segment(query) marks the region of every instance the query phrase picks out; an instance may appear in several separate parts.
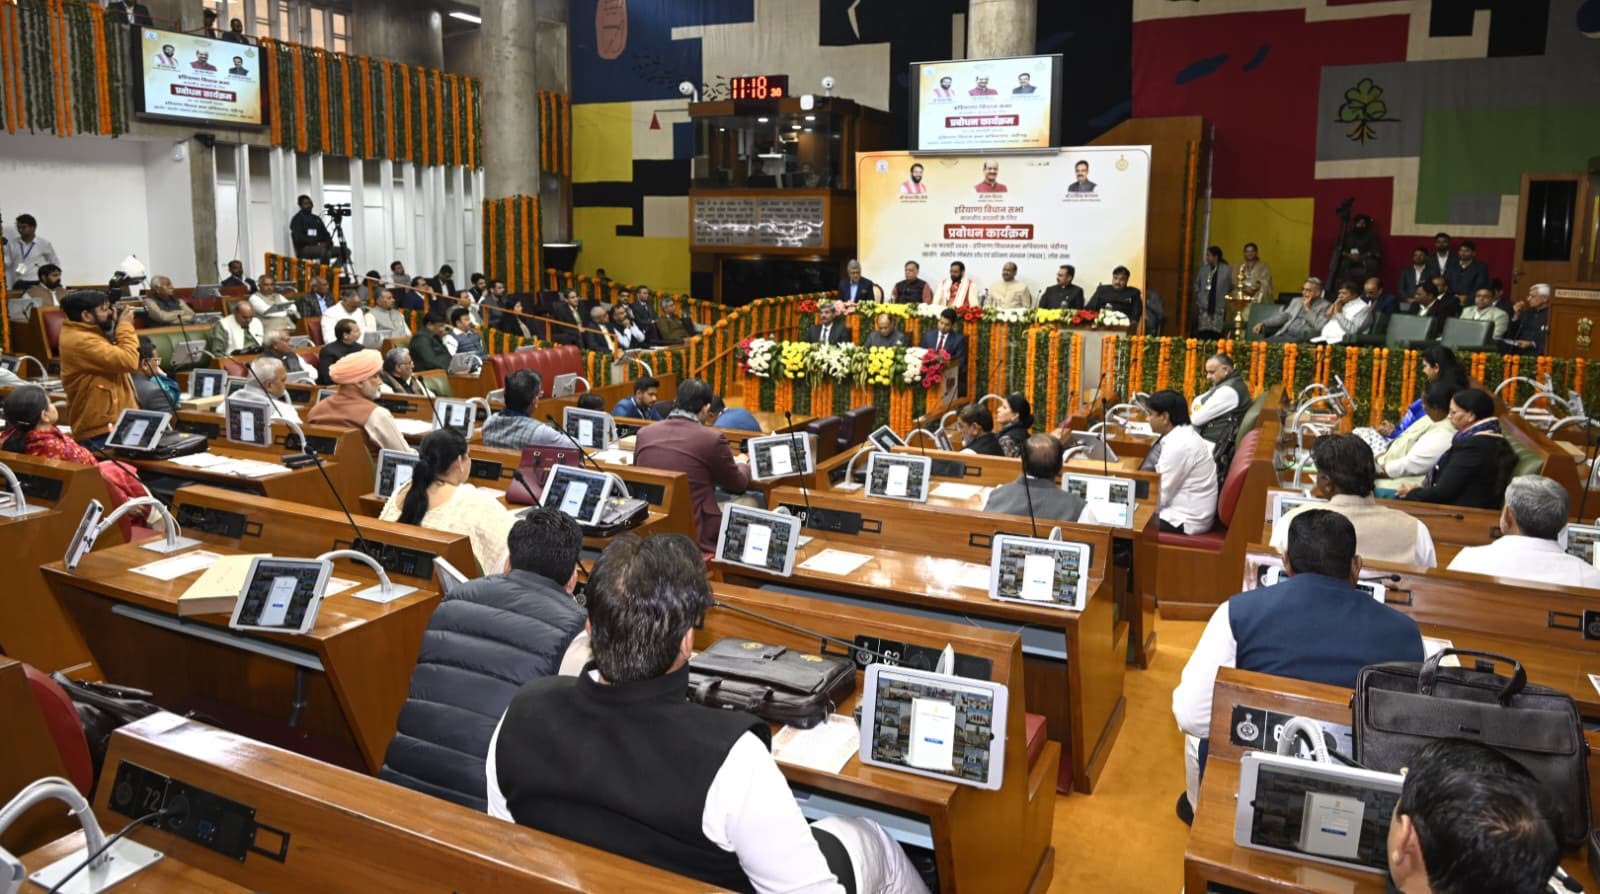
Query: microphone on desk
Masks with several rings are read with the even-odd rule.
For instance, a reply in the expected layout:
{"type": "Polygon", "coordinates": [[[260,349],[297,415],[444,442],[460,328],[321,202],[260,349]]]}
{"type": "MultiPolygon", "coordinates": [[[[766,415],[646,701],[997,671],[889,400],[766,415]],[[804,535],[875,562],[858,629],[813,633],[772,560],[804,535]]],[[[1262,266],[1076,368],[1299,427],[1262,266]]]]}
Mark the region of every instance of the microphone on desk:
{"type": "Polygon", "coordinates": [[[1402,575],[1395,573],[1359,577],[1358,580],[1362,582],[1401,582],[1403,579],[1402,575]]]}
{"type": "Polygon", "coordinates": [[[1033,538],[1038,538],[1037,523],[1032,499],[1031,498],[1031,486],[1025,464],[1026,460],[1024,459],[1022,482],[1024,486],[1032,534],[1033,538]]]}
{"type": "Polygon", "coordinates": [[[281,418],[289,429],[300,438],[301,454],[290,454],[285,457],[285,466],[292,459],[297,459],[302,456],[308,457],[318,470],[328,490],[353,530],[355,537],[351,545],[357,551],[366,552],[362,547],[365,540],[358,525],[328,474],[320,457],[299,425],[283,413],[265,384],[250,365],[246,364],[244,369],[262,391],[275,416],[281,418]]]}
{"type": "MultiPolygon", "coordinates": [[[[799,488],[806,506],[806,515],[801,527],[809,526],[812,511],[807,490],[804,481],[804,476],[802,473],[799,488]]],[[[793,448],[802,452],[804,448],[797,444],[792,418],[792,411],[785,409],[785,415],[786,421],[790,429],[790,441],[793,448]]]]}

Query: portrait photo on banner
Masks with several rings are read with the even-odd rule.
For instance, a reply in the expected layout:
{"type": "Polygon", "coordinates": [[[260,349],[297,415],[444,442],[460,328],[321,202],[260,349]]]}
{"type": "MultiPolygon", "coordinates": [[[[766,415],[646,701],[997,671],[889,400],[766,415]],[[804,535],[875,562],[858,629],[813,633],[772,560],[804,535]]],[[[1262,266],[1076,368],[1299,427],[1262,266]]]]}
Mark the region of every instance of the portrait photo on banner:
{"type": "Polygon", "coordinates": [[[866,271],[899,271],[906,261],[918,261],[926,274],[938,279],[953,261],[961,261],[979,290],[1000,278],[1003,264],[1016,263],[1017,275],[1037,295],[1054,282],[1059,265],[1074,265],[1076,282],[1091,293],[1097,283],[1111,283],[1113,269],[1121,265],[1130,271],[1129,285],[1143,289],[1146,271],[1146,225],[1150,172],[1150,146],[1097,146],[1059,149],[1039,154],[929,155],[895,151],[861,153],[857,157],[857,202],[859,257],[866,271]]]}

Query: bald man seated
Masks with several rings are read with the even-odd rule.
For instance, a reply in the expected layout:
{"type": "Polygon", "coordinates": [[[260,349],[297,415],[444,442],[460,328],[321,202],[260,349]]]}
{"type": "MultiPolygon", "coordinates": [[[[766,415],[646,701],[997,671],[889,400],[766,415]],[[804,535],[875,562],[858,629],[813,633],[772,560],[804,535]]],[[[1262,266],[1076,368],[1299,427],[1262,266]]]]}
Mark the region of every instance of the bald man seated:
{"type": "Polygon", "coordinates": [[[1024,447],[1022,459],[1023,474],[1015,481],[996,487],[990,494],[984,506],[984,512],[1031,516],[1035,518],[1072,522],[1082,519],[1086,504],[1082,498],[1061,488],[1055,479],[1062,469],[1063,445],[1051,434],[1037,434],[1028,438],[1024,447]]]}

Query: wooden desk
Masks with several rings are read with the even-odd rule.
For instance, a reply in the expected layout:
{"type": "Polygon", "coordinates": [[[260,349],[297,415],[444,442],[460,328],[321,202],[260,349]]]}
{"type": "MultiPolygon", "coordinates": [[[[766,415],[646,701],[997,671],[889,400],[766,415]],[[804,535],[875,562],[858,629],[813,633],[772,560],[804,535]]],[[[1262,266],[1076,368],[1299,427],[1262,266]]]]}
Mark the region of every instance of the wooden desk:
{"type": "MultiPolygon", "coordinates": [[[[592,387],[588,390],[603,398],[607,411],[620,401],[633,395],[633,381],[592,387]]],[[[559,422],[565,407],[577,405],[579,396],[586,392],[579,392],[570,396],[557,398],[553,397],[541,398],[538,402],[536,415],[542,418],[545,413],[551,413],[559,422]]],[[[664,373],[657,376],[658,384],[658,399],[670,400],[675,398],[678,380],[675,374],[664,373]]],[[[547,390],[552,387],[553,381],[545,381],[542,386],[547,390]]]]}
{"type": "MultiPolygon", "coordinates": [[[[918,618],[879,609],[842,607],[834,603],[757,591],[718,582],[713,586],[719,602],[848,641],[860,634],[938,649],[949,643],[960,654],[990,662],[990,680],[1009,685],[1011,700],[1006,723],[1005,768],[1001,789],[989,791],[861,764],[855,756],[836,774],[780,764],[809,819],[831,814],[857,815],[863,807],[895,812],[901,840],[928,838],[932,841],[941,892],[1045,891],[1053,869],[1054,770],[1060,758],[1059,744],[1051,740],[1035,764],[1028,762],[1022,689],[1016,682],[1023,673],[1022,644],[1016,632],[984,629],[960,622],[918,618]]],[[[713,607],[695,638],[699,649],[725,637],[755,640],[810,652],[818,651],[817,639],[720,607],[713,607]]],[[[860,696],[859,674],[857,692],[834,712],[849,716],[860,696]]]]}
{"type": "MultiPolygon", "coordinates": [[[[1209,759],[1185,855],[1185,891],[1206,892],[1209,885],[1223,885],[1260,894],[1287,894],[1291,892],[1357,894],[1381,894],[1385,889],[1384,876],[1234,845],[1233,828],[1243,749],[1229,741],[1232,706],[1242,705],[1348,725],[1352,723],[1352,690],[1225,668],[1219,671],[1213,703],[1209,759]]],[[[1563,861],[1563,866],[1590,889],[1594,883],[1581,854],[1571,853],[1563,861]]],[[[1591,778],[1600,770],[1591,751],[1590,768],[1591,778]]],[[[1598,738],[1590,732],[1591,745],[1598,738]]]]}
{"type": "MultiPolygon", "coordinates": [[[[1153,472],[1121,469],[1112,464],[1109,474],[1135,481],[1146,492],[1137,500],[1132,527],[1124,529],[1106,526],[1118,548],[1112,581],[1114,598],[1121,618],[1130,623],[1129,661],[1139,667],[1148,667],[1156,648],[1155,615],[1158,594],[1156,536],[1159,530],[1159,475],[1153,472]]],[[[946,481],[992,489],[1016,481],[1021,473],[1019,459],[931,450],[925,454],[936,461],[961,462],[965,471],[960,479],[937,478],[933,486],[946,481]]],[[[809,481],[810,488],[859,495],[860,491],[841,490],[849,457],[835,457],[818,466],[818,472],[809,481]]],[[[931,495],[926,505],[966,512],[982,512],[987,496],[986,492],[963,500],[931,495]]],[[[1069,462],[1064,470],[1080,474],[1107,474],[1101,464],[1069,462]]],[[[921,446],[896,447],[894,453],[924,456],[921,446]]],[[[855,464],[864,481],[866,457],[855,464]]],[[[1017,524],[1025,515],[1011,518],[1017,524]]]]}
{"type": "MultiPolygon", "coordinates": [[[[309,505],[335,505],[325,481],[314,465],[293,469],[281,465],[281,452],[225,442],[213,441],[206,452],[215,456],[277,464],[282,470],[256,479],[188,466],[166,459],[130,459],[125,461],[138,470],[140,477],[158,491],[162,490],[161,479],[175,480],[178,489],[191,484],[204,484],[237,491],[244,494],[309,505]]],[[[324,465],[330,477],[339,470],[337,462],[324,459],[324,465]]]]}
{"type": "MultiPolygon", "coordinates": [[[[438,598],[432,583],[432,558],[440,555],[460,569],[474,567],[470,543],[465,536],[370,520],[359,520],[364,540],[381,555],[394,583],[417,587],[417,591],[385,605],[351,596],[377,579],[366,566],[339,559],[334,575],[359,582],[355,588],[324,600],[313,628],[304,636],[229,631],[225,613],[178,617],[176,600],[199,575],[198,571],[167,583],[129,570],[162,557],[132,545],[95,551],[70,573],[57,560],[44,567],[44,574],[62,609],[72,618],[109,680],[152,690],[158,703],[175,710],[193,709],[251,735],[342,764],[375,771],[381,764],[413,668],[422,632],[438,598]]],[[[197,485],[179,492],[174,509],[186,535],[202,540],[202,548],[224,554],[269,552],[281,556],[312,556],[351,544],[352,532],[342,513],[267,499],[247,500],[227,491],[197,485]]]]}
{"type": "MultiPolygon", "coordinates": [[[[140,826],[128,837],[164,852],[164,858],[114,890],[154,892],[295,892],[333,894],[355,891],[431,894],[441,891],[589,892],[593,891],[700,892],[714,890],[707,885],[483,814],[456,804],[168,714],[158,714],[120,729],[112,738],[104,772],[112,779],[125,762],[184,782],[254,809],[256,822],[273,830],[260,832],[257,848],[284,847],[282,860],[255,851],[238,860],[151,826],[140,826]]],[[[95,814],[109,833],[134,818],[113,807],[116,785],[100,785],[94,803],[95,814]]],[[[24,857],[30,872],[82,845],[76,833],[24,857]]]]}
{"type": "MultiPolygon", "coordinates": [[[[45,561],[63,556],[91,500],[98,500],[109,514],[112,507],[103,478],[96,468],[22,454],[3,453],[0,459],[17,477],[30,506],[48,507],[47,511],[20,518],[0,517],[0,542],[4,542],[11,556],[28,558],[20,569],[12,569],[5,595],[0,598],[0,652],[47,672],[77,667],[74,676],[97,680],[102,678],[86,643],[71,620],[62,613],[38,567],[45,561]]],[[[120,530],[114,527],[95,543],[102,549],[124,542],[120,530]]]]}
{"type": "MultiPolygon", "coordinates": [[[[342,500],[349,506],[372,484],[374,469],[362,432],[355,429],[302,423],[301,428],[314,451],[323,459],[324,469],[342,500]]],[[[239,455],[269,463],[281,463],[284,455],[303,451],[304,447],[286,424],[274,424],[273,429],[273,447],[261,448],[227,442],[224,419],[215,413],[180,411],[172,425],[178,430],[207,437],[213,444],[244,452],[239,455]]],[[[301,469],[322,484],[322,488],[306,487],[305,501],[310,505],[333,509],[338,507],[321,476],[313,466],[301,469]]],[[[232,487],[249,480],[225,476],[210,476],[215,478],[227,477],[223,482],[197,477],[192,480],[232,487]]],[[[295,482],[295,488],[303,488],[303,483],[295,482]]]]}
{"type": "MultiPolygon", "coordinates": [[[[1028,703],[1046,718],[1051,737],[1066,744],[1072,789],[1091,793],[1103,770],[1124,718],[1123,690],[1129,622],[1117,619],[1107,575],[1112,540],[1105,527],[1062,524],[1064,537],[1092,545],[1088,603],[1082,613],[988,599],[986,574],[983,590],[958,586],[954,579],[970,563],[988,568],[991,536],[996,533],[1031,534],[1027,522],[1011,516],[967,514],[821,492],[809,495],[812,508],[861,513],[865,524],[861,534],[851,535],[807,529],[813,539],[798,551],[796,572],[788,579],[740,567],[714,565],[731,581],[754,581],[767,590],[821,598],[849,606],[868,606],[1022,633],[1028,703]],[[828,547],[870,556],[870,561],[845,578],[798,568],[800,563],[828,547]],[[942,545],[940,559],[927,555],[930,542],[942,545]]],[[[785,488],[774,492],[773,501],[799,515],[806,508],[799,491],[785,488]]]]}

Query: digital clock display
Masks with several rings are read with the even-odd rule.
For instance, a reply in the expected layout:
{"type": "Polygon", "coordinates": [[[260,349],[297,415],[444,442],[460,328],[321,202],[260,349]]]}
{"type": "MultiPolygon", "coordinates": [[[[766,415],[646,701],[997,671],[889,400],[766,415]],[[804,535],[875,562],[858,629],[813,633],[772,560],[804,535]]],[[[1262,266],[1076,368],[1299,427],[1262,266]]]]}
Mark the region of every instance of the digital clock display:
{"type": "Polygon", "coordinates": [[[736,76],[730,80],[730,100],[763,100],[780,99],[789,95],[787,75],[736,76]]]}

